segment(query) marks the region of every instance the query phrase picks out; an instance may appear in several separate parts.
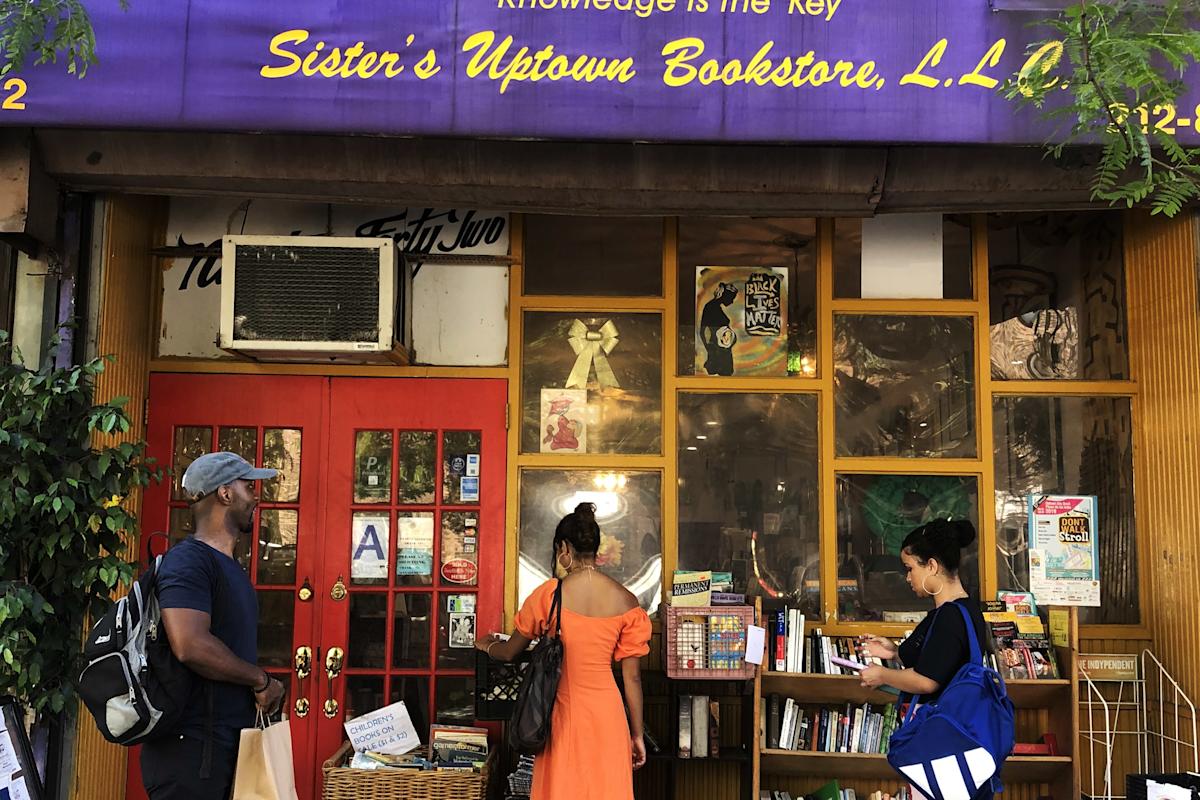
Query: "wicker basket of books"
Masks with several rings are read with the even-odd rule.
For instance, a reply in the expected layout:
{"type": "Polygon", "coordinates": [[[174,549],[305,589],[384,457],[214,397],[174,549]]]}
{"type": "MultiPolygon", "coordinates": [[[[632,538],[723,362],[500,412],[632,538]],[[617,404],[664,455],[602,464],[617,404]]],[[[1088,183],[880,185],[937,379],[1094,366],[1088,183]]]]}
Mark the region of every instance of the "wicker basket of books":
{"type": "Polygon", "coordinates": [[[346,742],[323,766],[324,782],[322,800],[485,800],[487,793],[488,779],[496,754],[487,752],[486,731],[434,725],[430,751],[400,756],[354,752],[350,742],[346,742]],[[478,734],[483,736],[482,753],[473,740],[478,734]]]}
{"type": "Polygon", "coordinates": [[[739,680],[754,678],[756,666],[745,661],[747,626],[755,623],[755,610],[752,606],[720,605],[716,606],[686,607],[662,606],[665,622],[666,671],[669,678],[676,679],[739,680]]]}

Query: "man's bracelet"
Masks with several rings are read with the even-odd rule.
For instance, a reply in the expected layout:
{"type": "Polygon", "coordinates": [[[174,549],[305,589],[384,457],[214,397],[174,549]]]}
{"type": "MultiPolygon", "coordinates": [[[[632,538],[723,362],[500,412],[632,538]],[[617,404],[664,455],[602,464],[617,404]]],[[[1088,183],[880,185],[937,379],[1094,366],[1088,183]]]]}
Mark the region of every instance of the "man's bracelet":
{"type": "Polygon", "coordinates": [[[269,674],[266,674],[266,679],[264,684],[260,688],[256,688],[253,690],[254,694],[258,694],[266,691],[269,687],[273,679],[269,674]]]}

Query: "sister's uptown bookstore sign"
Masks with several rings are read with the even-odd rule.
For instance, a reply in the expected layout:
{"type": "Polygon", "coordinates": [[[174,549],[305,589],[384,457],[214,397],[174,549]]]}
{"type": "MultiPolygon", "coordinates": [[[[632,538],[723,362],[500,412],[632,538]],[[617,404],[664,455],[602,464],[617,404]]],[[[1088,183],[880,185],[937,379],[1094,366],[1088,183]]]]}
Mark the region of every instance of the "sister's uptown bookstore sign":
{"type": "MultiPolygon", "coordinates": [[[[1045,136],[1031,111],[1018,111],[995,91],[998,83],[1022,68],[1034,80],[1054,81],[1062,49],[1053,45],[1029,53],[1031,12],[995,12],[988,0],[299,0],[281,3],[210,0],[134,2],[126,13],[114,1],[92,4],[100,60],[81,81],[67,74],[61,64],[30,68],[1,84],[0,125],[44,126],[685,141],[980,143],[1035,144],[1045,136]]],[[[1149,122],[1187,142],[1200,142],[1200,96],[1178,108],[1155,110],[1149,122]]]]}

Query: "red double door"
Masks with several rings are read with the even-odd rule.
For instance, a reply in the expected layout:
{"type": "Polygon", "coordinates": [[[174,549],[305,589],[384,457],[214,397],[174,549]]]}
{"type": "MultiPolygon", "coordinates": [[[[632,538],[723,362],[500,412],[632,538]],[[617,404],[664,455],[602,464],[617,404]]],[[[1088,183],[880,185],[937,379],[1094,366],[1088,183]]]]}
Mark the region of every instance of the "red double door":
{"type": "MultiPolygon", "coordinates": [[[[239,541],[238,556],[258,591],[260,664],[286,683],[299,797],[305,800],[320,796],[320,764],[341,745],[345,720],[402,699],[423,738],[431,723],[471,723],[474,715],[474,635],[499,628],[502,613],[505,480],[505,381],[493,380],[380,379],[162,374],[151,377],[149,453],[175,473],[146,492],[143,510],[143,545],[156,550],[191,533],[191,513],[177,483],[185,468],[199,453],[225,449],[281,471],[278,480],[263,482],[253,533],[239,541]]],[[[143,797],[136,753],[130,763],[130,797],[143,797]]]]}

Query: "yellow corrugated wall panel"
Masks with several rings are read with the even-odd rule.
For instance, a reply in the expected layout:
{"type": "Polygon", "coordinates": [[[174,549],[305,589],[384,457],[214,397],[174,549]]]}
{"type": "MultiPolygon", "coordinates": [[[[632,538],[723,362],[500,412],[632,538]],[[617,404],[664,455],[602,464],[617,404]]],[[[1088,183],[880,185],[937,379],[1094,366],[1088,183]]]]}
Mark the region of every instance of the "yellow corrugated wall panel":
{"type": "Polygon", "coordinates": [[[1153,649],[1194,699],[1200,695],[1200,581],[1200,378],[1200,299],[1197,294],[1196,216],[1187,214],[1170,221],[1139,214],[1130,216],[1126,235],[1131,369],[1139,388],[1138,407],[1135,411],[1135,463],[1138,492],[1135,511],[1147,558],[1143,576],[1149,583],[1152,606],[1144,616],[1153,638],[1153,649]]]}
{"type": "MultiPolygon", "coordinates": [[[[149,364],[153,351],[154,288],[158,285],[150,249],[161,243],[166,217],[166,201],[158,198],[117,196],[108,201],[104,230],[97,353],[118,356],[97,380],[96,397],[99,402],[118,397],[129,397],[127,411],[133,423],[130,438],[141,439],[144,435],[143,416],[147,394],[149,364]]],[[[109,744],[100,736],[90,716],[81,712],[77,724],[74,777],[71,796],[75,800],[112,800],[125,796],[128,749],[109,744]]],[[[126,500],[136,508],[141,498],[131,497],[126,500]]]]}

